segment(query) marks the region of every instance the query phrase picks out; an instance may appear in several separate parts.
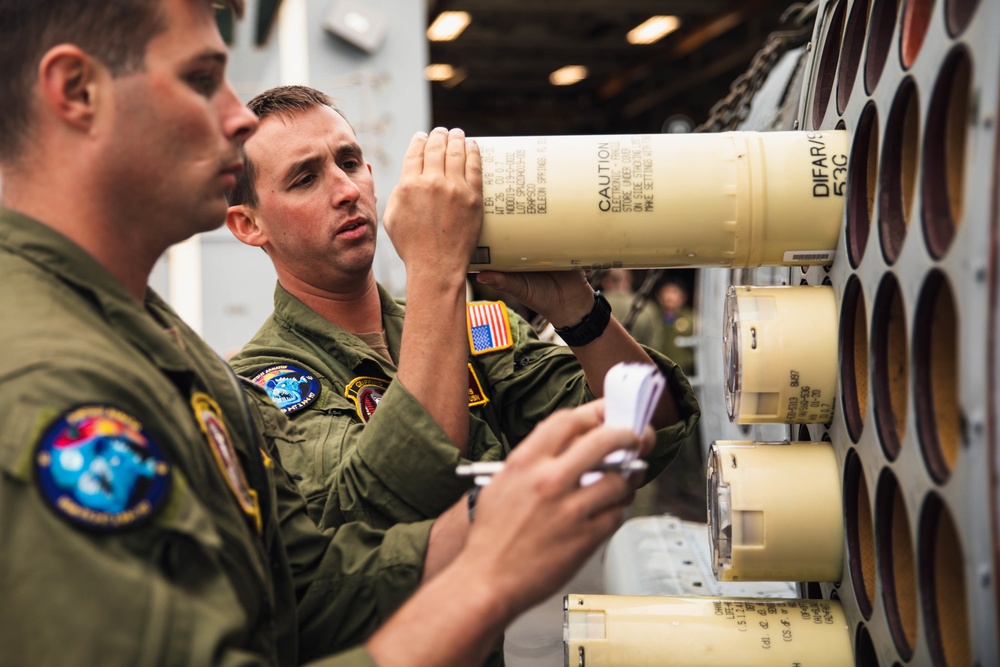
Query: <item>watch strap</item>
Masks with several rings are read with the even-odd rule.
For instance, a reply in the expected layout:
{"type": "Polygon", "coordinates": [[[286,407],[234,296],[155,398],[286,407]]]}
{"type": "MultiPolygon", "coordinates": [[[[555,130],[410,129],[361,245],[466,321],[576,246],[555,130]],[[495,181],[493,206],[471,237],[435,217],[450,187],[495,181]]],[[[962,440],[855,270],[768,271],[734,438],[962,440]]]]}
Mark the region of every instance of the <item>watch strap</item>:
{"type": "Polygon", "coordinates": [[[612,310],[610,305],[602,293],[598,289],[594,296],[594,304],[591,311],[585,316],[581,322],[573,326],[562,328],[555,328],[555,331],[569,347],[578,347],[586,345],[602,335],[610,321],[612,310]]]}

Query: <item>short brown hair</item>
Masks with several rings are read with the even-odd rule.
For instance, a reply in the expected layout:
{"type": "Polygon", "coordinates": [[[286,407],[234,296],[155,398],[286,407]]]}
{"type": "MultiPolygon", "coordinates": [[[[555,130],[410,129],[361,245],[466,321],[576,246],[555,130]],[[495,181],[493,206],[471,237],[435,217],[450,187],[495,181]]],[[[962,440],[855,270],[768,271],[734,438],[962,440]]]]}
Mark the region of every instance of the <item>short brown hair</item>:
{"type": "MultiPolygon", "coordinates": [[[[75,44],[102,62],[115,78],[142,70],[147,46],[150,40],[165,29],[161,8],[162,0],[0,0],[0,89],[0,161],[13,161],[21,155],[31,123],[31,95],[38,65],[45,53],[54,46],[63,43],[75,44]]],[[[238,17],[242,16],[245,0],[203,0],[229,7],[238,17]]]]}
{"type": "MultiPolygon", "coordinates": [[[[331,97],[320,91],[310,87],[299,85],[288,85],[272,88],[259,94],[249,101],[247,106],[257,117],[259,121],[271,116],[279,116],[286,117],[321,106],[329,107],[347,120],[344,114],[331,97]]],[[[245,205],[252,208],[258,206],[259,202],[254,186],[255,176],[255,168],[244,150],[244,169],[238,174],[236,186],[229,192],[228,199],[230,205],[245,205]]]]}

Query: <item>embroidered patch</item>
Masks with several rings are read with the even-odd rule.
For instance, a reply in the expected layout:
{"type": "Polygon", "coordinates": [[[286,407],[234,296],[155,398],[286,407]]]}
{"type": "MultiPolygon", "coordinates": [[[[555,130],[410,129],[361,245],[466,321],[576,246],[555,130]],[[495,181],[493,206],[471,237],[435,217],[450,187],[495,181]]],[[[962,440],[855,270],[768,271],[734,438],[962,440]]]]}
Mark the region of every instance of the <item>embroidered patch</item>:
{"type": "Polygon", "coordinates": [[[222,417],[221,409],[213,399],[204,393],[196,392],[192,396],[190,401],[196,418],[201,429],[204,433],[218,465],[231,490],[245,514],[252,519],[258,532],[262,531],[262,523],[256,490],[251,489],[231,441],[230,435],[222,417]]]}
{"type": "Polygon", "coordinates": [[[354,379],[347,385],[344,396],[354,400],[359,418],[364,422],[368,422],[389,385],[389,381],[383,378],[366,377],[362,376],[354,379]]]}
{"type": "Polygon", "coordinates": [[[272,400],[285,414],[292,414],[304,408],[312,403],[318,398],[321,389],[319,381],[314,375],[295,365],[286,364],[269,367],[253,377],[252,381],[265,389],[272,400]]]}
{"type": "Polygon", "coordinates": [[[161,449],[134,417],[116,408],[105,405],[84,405],[62,414],[47,430],[37,445],[34,456],[36,479],[41,493],[59,515],[76,525],[106,532],[129,529],[152,516],[166,501],[172,477],[171,466],[161,449]]]}
{"type": "Polygon", "coordinates": [[[485,405],[489,400],[484,391],[471,363],[468,364],[469,374],[469,407],[485,405]]]}
{"type": "Polygon", "coordinates": [[[476,302],[467,304],[467,317],[470,348],[473,355],[478,355],[511,347],[513,343],[507,309],[502,301],[495,302],[476,302]]]}

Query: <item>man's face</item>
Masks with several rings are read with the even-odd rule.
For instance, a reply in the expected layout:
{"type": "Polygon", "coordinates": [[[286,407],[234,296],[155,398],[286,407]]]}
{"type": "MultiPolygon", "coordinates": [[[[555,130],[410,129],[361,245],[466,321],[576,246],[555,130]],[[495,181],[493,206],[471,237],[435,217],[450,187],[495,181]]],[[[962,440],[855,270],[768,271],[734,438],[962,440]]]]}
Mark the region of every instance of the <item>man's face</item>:
{"type": "Polygon", "coordinates": [[[605,273],[601,282],[601,290],[610,293],[626,293],[630,291],[631,287],[628,274],[622,269],[609,269],[605,273]]]}
{"type": "Polygon", "coordinates": [[[366,278],[370,273],[375,251],[377,224],[376,200],[371,168],[365,161],[353,130],[343,117],[329,107],[318,106],[289,116],[268,116],[261,123],[259,131],[246,145],[247,158],[254,164],[256,175],[255,186],[259,203],[254,212],[256,223],[268,239],[263,246],[278,269],[288,272],[313,285],[334,290],[343,283],[366,278]]]}
{"type": "Polygon", "coordinates": [[[683,289],[675,284],[669,283],[662,286],[657,293],[657,298],[660,305],[663,310],[671,312],[678,310],[684,306],[686,301],[686,295],[683,289]]]}
{"type": "Polygon", "coordinates": [[[243,167],[238,146],[256,130],[256,119],[237,97],[225,78],[226,48],[216,26],[212,6],[204,0],[163,0],[160,9],[167,28],[147,45],[144,70],[113,80],[113,107],[102,128],[107,134],[107,148],[102,157],[110,206],[121,216],[138,216],[143,233],[169,244],[220,226],[225,221],[226,192],[234,186],[236,173],[243,167]]]}

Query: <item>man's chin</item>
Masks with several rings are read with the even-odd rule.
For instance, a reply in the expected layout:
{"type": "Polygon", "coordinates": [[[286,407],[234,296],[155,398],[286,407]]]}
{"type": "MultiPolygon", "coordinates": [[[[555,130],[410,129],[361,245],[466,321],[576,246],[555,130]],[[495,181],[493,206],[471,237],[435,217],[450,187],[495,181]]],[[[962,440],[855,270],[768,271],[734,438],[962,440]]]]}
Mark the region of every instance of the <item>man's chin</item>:
{"type": "Polygon", "coordinates": [[[201,211],[196,214],[190,215],[184,227],[185,237],[175,242],[180,242],[199,234],[213,231],[223,226],[225,222],[225,211],[201,211]]]}

